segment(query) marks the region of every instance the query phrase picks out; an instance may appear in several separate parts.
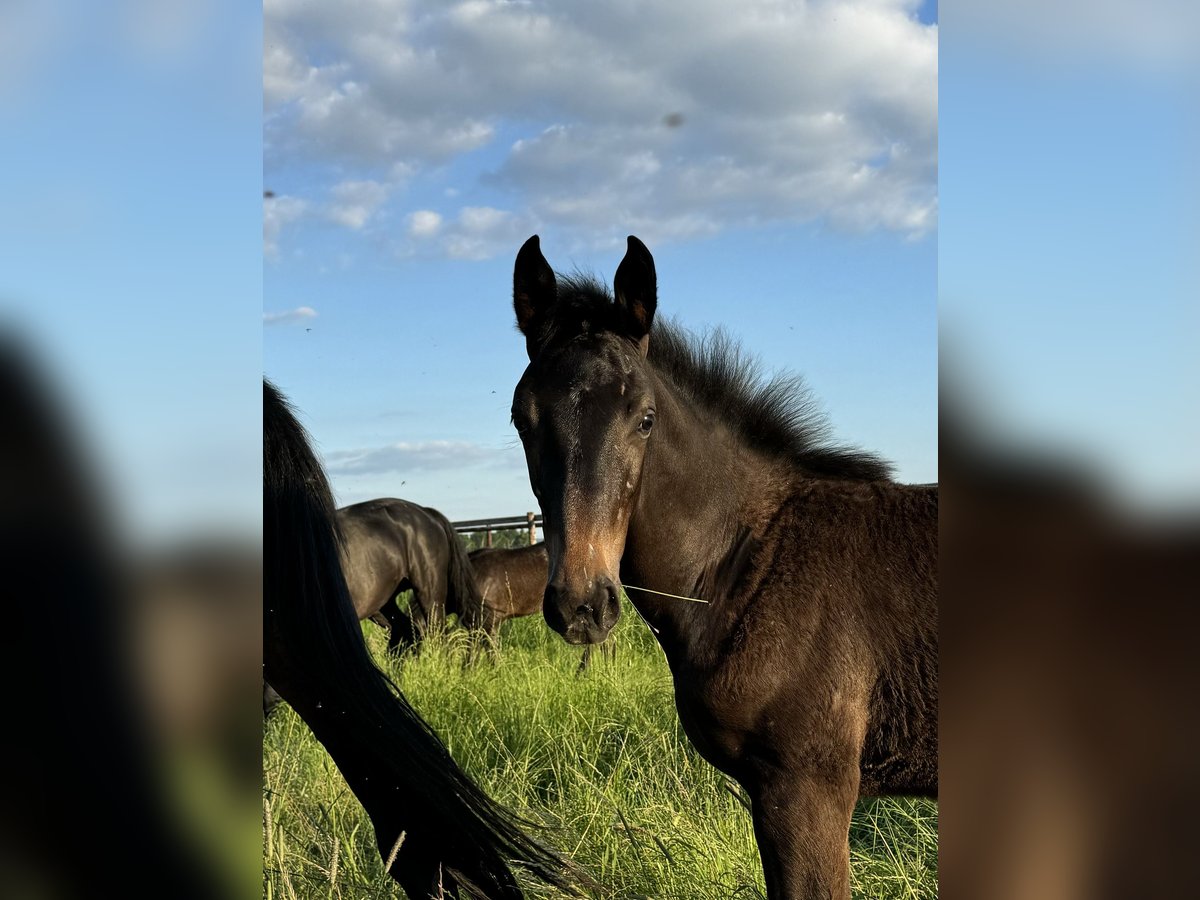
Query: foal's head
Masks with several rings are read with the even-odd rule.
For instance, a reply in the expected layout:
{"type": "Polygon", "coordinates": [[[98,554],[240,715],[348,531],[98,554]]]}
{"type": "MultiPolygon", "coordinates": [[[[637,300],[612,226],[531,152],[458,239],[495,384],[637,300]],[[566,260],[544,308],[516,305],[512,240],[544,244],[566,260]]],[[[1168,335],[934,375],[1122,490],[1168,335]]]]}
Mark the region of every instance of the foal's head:
{"type": "Polygon", "coordinates": [[[619,570],[630,516],[638,493],[643,463],[655,424],[654,384],[646,360],[656,301],[656,279],[652,255],[636,237],[628,237],[628,250],[614,277],[615,303],[602,287],[585,279],[565,279],[560,287],[534,236],[519,250],[514,271],[514,304],[519,328],[525,336],[530,362],[514,392],[512,417],[524,447],[533,491],[541,506],[550,569],[542,606],[546,622],[570,643],[598,643],[605,638],[619,617],[619,570]]]}

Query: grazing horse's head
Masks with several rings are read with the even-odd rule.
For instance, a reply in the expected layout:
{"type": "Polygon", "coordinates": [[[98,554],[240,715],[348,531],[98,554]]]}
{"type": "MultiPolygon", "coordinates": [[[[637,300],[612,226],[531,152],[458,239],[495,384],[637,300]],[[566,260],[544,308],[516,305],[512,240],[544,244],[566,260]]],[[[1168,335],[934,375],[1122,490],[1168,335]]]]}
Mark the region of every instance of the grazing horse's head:
{"type": "Polygon", "coordinates": [[[511,416],[524,446],[533,491],[541,506],[550,566],[542,607],[547,623],[570,643],[598,643],[604,639],[619,617],[619,572],[630,516],[637,498],[642,469],[655,421],[654,387],[646,361],[656,301],[656,279],[653,259],[644,245],[632,235],[614,280],[615,301],[596,285],[577,279],[568,280],[561,291],[534,235],[519,250],[514,270],[514,303],[519,329],[525,335],[530,362],[515,390],[511,416]]]}

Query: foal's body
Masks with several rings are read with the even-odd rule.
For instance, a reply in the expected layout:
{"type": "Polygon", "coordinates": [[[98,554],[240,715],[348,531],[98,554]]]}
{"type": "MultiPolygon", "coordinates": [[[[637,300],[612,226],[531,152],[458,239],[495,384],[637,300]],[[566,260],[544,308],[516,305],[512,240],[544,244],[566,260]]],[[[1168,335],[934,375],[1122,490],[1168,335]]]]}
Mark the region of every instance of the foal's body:
{"type": "MultiPolygon", "coordinates": [[[[748,510],[711,532],[713,540],[684,544],[678,530],[635,512],[620,569],[622,580],[656,590],[706,600],[707,604],[685,603],[636,590],[630,599],[654,629],[672,667],[685,728],[692,709],[709,709],[714,727],[735,732],[758,725],[775,730],[804,730],[794,715],[858,718],[854,741],[863,744],[863,793],[894,791],[928,793],[936,787],[936,609],[924,600],[936,596],[936,489],[887,484],[799,479],[785,501],[762,512],[748,510]],[[924,737],[917,745],[904,744],[905,762],[884,760],[902,735],[924,737]],[[667,562],[655,549],[673,542],[682,549],[667,562]],[[924,539],[928,553],[913,554],[911,539],[924,539]],[[770,708],[777,696],[794,711],[770,708]],[[823,683],[835,671],[839,683],[823,683]]],[[[745,744],[688,732],[699,746],[735,767],[745,744]]],[[[654,504],[654,490],[643,489],[641,504],[654,504]]],[[[654,463],[643,476],[654,480],[654,463]]]]}
{"type": "Polygon", "coordinates": [[[812,477],[794,469],[749,459],[732,434],[666,398],[674,393],[665,380],[655,393],[659,423],[654,450],[646,456],[638,501],[630,520],[619,572],[623,583],[707,601],[700,605],[632,589],[630,599],[654,630],[671,667],[680,722],[702,756],[745,786],[753,802],[756,831],[770,897],[849,897],[848,827],[858,796],[899,793],[937,795],[937,745],[936,488],[812,477]],[[725,472],[732,491],[684,491],[683,482],[715,483],[725,472]],[[687,451],[705,440],[703,456],[687,451]]]}
{"type": "Polygon", "coordinates": [[[665,650],[673,675],[677,708],[686,733],[706,759],[744,785],[751,800],[769,898],[850,898],[847,829],[859,795],[891,793],[937,795],[937,489],[894,484],[885,465],[864,453],[829,447],[802,398],[785,382],[758,386],[755,369],[722,340],[698,346],[669,325],[651,330],[657,296],[650,253],[634,238],[614,281],[615,299],[593,281],[569,278],[560,288],[533,238],[520,251],[514,276],[514,303],[531,361],[514,395],[513,417],[525,447],[532,484],[542,506],[551,570],[543,607],[548,622],[572,644],[602,641],[618,616],[616,573],[665,650]]]}
{"type": "Polygon", "coordinates": [[[857,797],[892,793],[937,795],[936,615],[923,599],[936,596],[936,571],[914,559],[906,539],[893,531],[899,513],[914,530],[928,533],[932,554],[936,519],[936,492],[884,484],[800,480],[789,497],[768,516],[733,524],[734,540],[714,542],[716,566],[670,577],[651,559],[641,562],[640,546],[658,546],[665,536],[641,525],[642,516],[634,515],[620,576],[630,583],[709,600],[709,605],[688,604],[634,591],[632,601],[656,631],[672,670],[677,708],[685,731],[704,758],[743,784],[752,799],[756,831],[770,897],[849,897],[848,827],[857,797]]]}

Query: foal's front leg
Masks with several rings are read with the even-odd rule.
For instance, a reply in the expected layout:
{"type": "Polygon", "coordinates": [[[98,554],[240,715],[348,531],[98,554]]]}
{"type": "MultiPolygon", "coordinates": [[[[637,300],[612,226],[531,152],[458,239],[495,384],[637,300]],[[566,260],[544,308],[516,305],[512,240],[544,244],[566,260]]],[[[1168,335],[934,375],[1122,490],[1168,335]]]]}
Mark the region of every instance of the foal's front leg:
{"type": "Polygon", "coordinates": [[[751,791],[754,828],[763,866],[768,900],[850,900],[850,880],[848,834],[851,818],[858,794],[859,770],[855,766],[842,777],[775,770],[763,776],[751,791]]]}

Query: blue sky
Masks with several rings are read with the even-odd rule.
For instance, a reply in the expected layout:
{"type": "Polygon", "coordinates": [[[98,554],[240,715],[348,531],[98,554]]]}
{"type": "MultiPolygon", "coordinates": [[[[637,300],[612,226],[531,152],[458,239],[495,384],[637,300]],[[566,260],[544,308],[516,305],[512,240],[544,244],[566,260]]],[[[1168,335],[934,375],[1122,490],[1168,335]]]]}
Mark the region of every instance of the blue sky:
{"type": "Polygon", "coordinates": [[[141,539],[160,541],[198,529],[254,538],[261,527],[261,225],[261,16],[257,7],[226,0],[203,4],[124,2],[101,6],[42,0],[6,4],[0,14],[0,133],[6,134],[0,182],[0,327],[16,329],[31,344],[71,415],[122,528],[141,539]]]}
{"type": "MultiPolygon", "coordinates": [[[[354,29],[359,11],[388,4],[267,3],[266,60],[259,9],[229,0],[207,4],[125,1],[103,9],[64,0],[25,0],[0,7],[0,123],[9,140],[0,177],[0,278],[3,324],[29,334],[58,381],[127,525],[152,536],[205,522],[255,532],[261,525],[259,376],[264,369],[293,394],[324,452],[343,461],[333,480],[344,498],[395,492],[445,506],[455,516],[521,511],[532,503],[507,419],[508,395],[524,362],[508,304],[514,249],[536,229],[556,266],[583,264],[611,278],[627,230],[647,239],[660,265],[663,310],[693,327],[724,323],[769,364],[804,372],[841,438],[884,453],[912,481],[936,477],[934,286],[955,387],[966,385],[997,440],[1059,446],[1092,459],[1135,495],[1186,501],[1199,495],[1197,266],[1196,5],[1189,0],[1119,3],[961,2],[940,36],[941,134],[922,117],[937,113],[919,53],[896,53],[938,18],[936,7],[872,2],[895,27],[848,31],[842,44],[809,23],[842,57],[761,53],[747,70],[737,44],[759,49],[745,27],[705,28],[710,7],[700,3],[667,55],[627,41],[617,70],[654,89],[644,109],[627,81],[612,83],[579,53],[541,58],[498,79],[499,97],[468,63],[504,60],[503,47],[468,42],[450,94],[415,80],[426,102],[398,117],[343,118],[340,142],[288,119],[289,104],[337,97],[350,81],[369,87],[370,32],[354,29]],[[844,140],[777,146],[770,133],[791,134],[787,108],[763,106],[746,85],[798,109],[848,112],[844,140]],[[926,151],[877,180],[875,194],[849,193],[838,159],[888,165],[883,139],[898,133],[926,151]],[[677,160],[702,173],[714,156],[751,159],[771,178],[709,180],[721,197],[678,178],[677,160]],[[416,467],[349,478],[346,459],[403,442],[416,467]],[[263,314],[304,307],[318,312],[308,324],[263,326],[263,314]],[[301,203],[267,210],[269,254],[264,255],[264,184],[301,203]],[[785,179],[786,172],[833,173],[814,194],[785,179]],[[405,168],[377,152],[379,135],[406,142],[405,168]],[[700,39],[722,48],[709,66],[686,64],[700,39]],[[629,169],[613,169],[624,142],[643,152],[629,169]],[[936,203],[922,230],[903,226],[931,197],[936,203]],[[507,211],[512,217],[461,219],[466,206],[507,211]],[[521,166],[512,146],[520,139],[543,166],[521,166]],[[661,115],[684,111],[682,126],[664,131],[661,115]],[[408,218],[417,210],[440,213],[438,226],[408,218]],[[727,86],[715,74],[747,72],[727,86]],[[792,65],[809,77],[779,78],[792,65]]],[[[472,29],[427,15],[419,46],[463,46],[472,29]]],[[[603,20],[589,25],[597,34],[624,34],[603,20]]],[[[788,21],[767,23],[789,37],[788,21]]]]}
{"type": "Polygon", "coordinates": [[[639,234],[656,256],[661,310],[695,331],[724,325],[771,369],[799,370],[830,417],[837,439],[877,451],[895,463],[902,481],[936,481],[937,41],[936,7],[874,0],[795,6],[745,4],[731,20],[728,4],[698,3],[683,22],[672,4],[603,5],[349,4],[334,17],[317,4],[266,4],[264,185],[276,194],[265,207],[264,311],[276,320],[264,328],[264,369],[298,405],[327,462],[340,502],[394,494],[439,507],[454,519],[536,510],[508,414],[513,388],[526,362],[511,310],[511,264],[521,241],[536,231],[553,266],[589,268],[610,281],[629,233],[639,234]]]}
{"type": "Polygon", "coordinates": [[[1200,244],[1197,118],[1195,103],[1197,11],[1165,0],[1129,12],[1124,4],[1099,3],[1080,19],[1070,3],[1051,5],[1033,26],[1026,6],[1000,11],[970,2],[943,23],[940,192],[943,198],[939,260],[943,382],[966,396],[996,447],[1022,447],[1068,457],[1101,477],[1121,499],[1139,507],[1195,505],[1200,499],[1200,355],[1200,285],[1196,249],[1200,244]]]}

